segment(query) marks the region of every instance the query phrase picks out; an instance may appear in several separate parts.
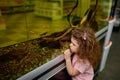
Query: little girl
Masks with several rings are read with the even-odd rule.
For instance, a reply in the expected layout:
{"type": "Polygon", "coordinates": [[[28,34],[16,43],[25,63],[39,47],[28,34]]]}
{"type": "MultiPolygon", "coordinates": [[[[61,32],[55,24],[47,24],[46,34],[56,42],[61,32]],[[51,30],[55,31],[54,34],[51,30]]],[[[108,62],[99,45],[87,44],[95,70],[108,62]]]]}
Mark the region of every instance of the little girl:
{"type": "Polygon", "coordinates": [[[72,33],[70,47],[71,48],[64,51],[64,55],[66,62],[66,67],[68,72],[71,77],[72,75],[72,80],[93,80],[94,74],[94,70],[97,68],[101,58],[101,54],[100,47],[97,40],[95,36],[95,34],[92,29],[88,28],[77,28],[73,30],[72,33]]]}

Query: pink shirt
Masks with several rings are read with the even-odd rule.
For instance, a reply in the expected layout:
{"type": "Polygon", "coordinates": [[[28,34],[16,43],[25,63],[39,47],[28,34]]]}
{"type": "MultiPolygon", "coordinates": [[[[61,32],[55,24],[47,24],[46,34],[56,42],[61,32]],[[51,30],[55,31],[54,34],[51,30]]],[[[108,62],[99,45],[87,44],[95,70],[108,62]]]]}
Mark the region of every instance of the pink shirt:
{"type": "Polygon", "coordinates": [[[75,69],[76,69],[81,73],[79,75],[75,76],[72,77],[72,80],[93,80],[94,73],[92,65],[91,66],[88,60],[87,60],[83,62],[83,60],[78,58],[77,54],[76,56],[75,54],[73,57],[72,63],[75,69]]]}

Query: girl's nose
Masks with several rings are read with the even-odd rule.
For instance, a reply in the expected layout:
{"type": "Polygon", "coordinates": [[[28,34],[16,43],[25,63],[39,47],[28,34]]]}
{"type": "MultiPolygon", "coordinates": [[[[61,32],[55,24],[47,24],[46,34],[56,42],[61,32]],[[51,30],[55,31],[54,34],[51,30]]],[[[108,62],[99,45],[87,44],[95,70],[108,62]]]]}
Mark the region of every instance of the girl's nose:
{"type": "Polygon", "coordinates": [[[69,46],[71,47],[72,43],[71,42],[69,46]]]}

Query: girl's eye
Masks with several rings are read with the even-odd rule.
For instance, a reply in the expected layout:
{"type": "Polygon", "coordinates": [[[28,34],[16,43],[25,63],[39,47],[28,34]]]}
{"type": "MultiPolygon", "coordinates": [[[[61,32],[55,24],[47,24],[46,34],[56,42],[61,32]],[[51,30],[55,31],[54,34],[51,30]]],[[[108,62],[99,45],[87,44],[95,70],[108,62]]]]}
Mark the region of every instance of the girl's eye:
{"type": "Polygon", "coordinates": [[[74,45],[76,44],[72,43],[73,46],[76,46],[74,45]]]}

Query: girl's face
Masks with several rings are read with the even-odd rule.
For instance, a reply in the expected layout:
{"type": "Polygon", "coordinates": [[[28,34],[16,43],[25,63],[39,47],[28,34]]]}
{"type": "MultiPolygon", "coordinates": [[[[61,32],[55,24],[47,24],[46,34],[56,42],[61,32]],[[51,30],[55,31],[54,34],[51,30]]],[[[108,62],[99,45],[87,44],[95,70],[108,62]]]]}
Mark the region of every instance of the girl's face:
{"type": "Polygon", "coordinates": [[[79,47],[77,40],[76,41],[74,37],[71,38],[70,49],[72,53],[78,53],[79,47]]]}

